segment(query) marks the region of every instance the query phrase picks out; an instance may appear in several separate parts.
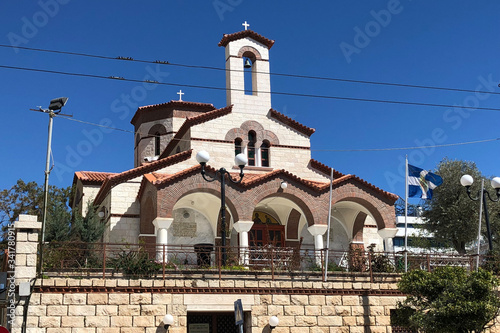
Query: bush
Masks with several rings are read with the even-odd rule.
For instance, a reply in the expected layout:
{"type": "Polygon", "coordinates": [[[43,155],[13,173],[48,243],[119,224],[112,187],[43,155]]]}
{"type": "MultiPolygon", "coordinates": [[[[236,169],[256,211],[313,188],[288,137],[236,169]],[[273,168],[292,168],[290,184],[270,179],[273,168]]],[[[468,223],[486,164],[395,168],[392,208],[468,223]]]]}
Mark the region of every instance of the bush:
{"type": "Polygon", "coordinates": [[[115,272],[118,271],[122,271],[125,275],[134,276],[147,277],[151,277],[157,274],[162,267],[162,265],[149,258],[149,253],[142,248],[138,250],[125,250],[119,253],[114,257],[109,260],[109,266],[113,267],[115,272]]]}
{"type": "Polygon", "coordinates": [[[371,256],[371,268],[373,272],[395,272],[395,268],[394,265],[388,257],[382,254],[379,254],[375,253],[374,249],[375,245],[373,244],[368,247],[368,250],[371,256]]]}

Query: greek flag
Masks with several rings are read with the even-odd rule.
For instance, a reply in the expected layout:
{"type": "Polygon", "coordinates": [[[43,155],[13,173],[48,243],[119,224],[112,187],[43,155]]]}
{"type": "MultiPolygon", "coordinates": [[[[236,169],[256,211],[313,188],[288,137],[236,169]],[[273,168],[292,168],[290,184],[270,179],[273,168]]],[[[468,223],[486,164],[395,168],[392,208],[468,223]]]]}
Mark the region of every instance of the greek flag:
{"type": "Polygon", "coordinates": [[[435,174],[414,166],[408,164],[408,193],[409,197],[415,197],[419,196],[424,199],[432,199],[432,190],[443,183],[443,179],[439,176],[435,174]]]}

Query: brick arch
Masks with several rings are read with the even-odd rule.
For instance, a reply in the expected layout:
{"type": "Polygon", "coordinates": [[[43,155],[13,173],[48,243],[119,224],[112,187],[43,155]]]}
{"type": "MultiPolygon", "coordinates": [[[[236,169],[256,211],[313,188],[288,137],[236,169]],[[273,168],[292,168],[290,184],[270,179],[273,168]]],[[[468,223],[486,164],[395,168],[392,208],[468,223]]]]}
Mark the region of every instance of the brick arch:
{"type": "Polygon", "coordinates": [[[148,134],[149,135],[154,135],[157,133],[159,133],[161,135],[163,135],[167,133],[166,127],[162,124],[155,124],[149,129],[148,134]]]}
{"type": "Polygon", "coordinates": [[[366,219],[367,215],[367,214],[363,212],[359,212],[356,217],[354,222],[353,227],[352,237],[353,241],[362,242],[363,240],[363,233],[364,223],[366,219]]]}
{"type": "Polygon", "coordinates": [[[334,189],[333,196],[332,205],[338,202],[342,202],[349,201],[357,203],[361,205],[368,210],[375,220],[378,229],[391,228],[395,228],[395,215],[393,202],[388,202],[391,200],[386,199],[380,194],[368,188],[360,187],[359,185],[352,182],[348,182],[334,189]]]}
{"type": "Polygon", "coordinates": [[[225,140],[235,142],[233,141],[237,138],[241,138],[244,142],[246,139],[246,137],[248,133],[249,132],[245,132],[243,129],[239,128],[233,128],[226,133],[225,140]]]}
{"type": "Polygon", "coordinates": [[[233,141],[237,138],[241,138],[243,147],[248,144],[248,132],[252,130],[256,132],[256,142],[261,142],[265,140],[269,141],[270,145],[279,145],[279,140],[276,134],[269,130],[265,130],[263,126],[259,122],[252,120],[243,122],[240,128],[234,128],[230,130],[226,133],[225,140],[229,141],[233,141]]]}
{"type": "Polygon", "coordinates": [[[263,59],[262,58],[261,55],[259,51],[253,47],[249,46],[244,46],[239,50],[238,55],[239,58],[248,57],[252,59],[252,61],[259,60],[263,59]],[[254,56],[253,57],[248,55],[248,53],[250,53],[254,56]]]}
{"type": "MultiPolygon", "coordinates": [[[[182,180],[158,190],[158,214],[162,217],[172,217],[173,209],[176,203],[181,199],[189,194],[202,193],[208,193],[220,198],[221,194],[220,189],[220,181],[209,182],[205,181],[200,174],[196,173],[196,174],[186,177],[182,180]]],[[[229,186],[226,186],[226,205],[235,222],[239,220],[239,213],[234,202],[231,198],[233,197],[229,186]]]]}
{"type": "Polygon", "coordinates": [[[289,182],[288,188],[284,191],[279,188],[280,181],[276,179],[271,179],[264,183],[259,184],[245,191],[247,204],[240,208],[241,218],[245,220],[251,220],[254,208],[264,199],[272,197],[280,197],[285,198],[295,203],[303,212],[309,226],[322,221],[326,221],[328,207],[327,203],[328,197],[305,191],[303,187],[299,184],[295,186],[294,184],[289,182]]]}
{"type": "Polygon", "coordinates": [[[286,229],[287,227],[287,238],[290,239],[299,239],[299,225],[301,214],[301,213],[294,208],[293,208],[289,214],[286,229]]]}
{"type": "Polygon", "coordinates": [[[157,207],[154,198],[154,194],[149,190],[145,195],[140,207],[141,208],[140,221],[140,234],[155,234],[155,228],[152,222],[157,216],[157,207]]]}

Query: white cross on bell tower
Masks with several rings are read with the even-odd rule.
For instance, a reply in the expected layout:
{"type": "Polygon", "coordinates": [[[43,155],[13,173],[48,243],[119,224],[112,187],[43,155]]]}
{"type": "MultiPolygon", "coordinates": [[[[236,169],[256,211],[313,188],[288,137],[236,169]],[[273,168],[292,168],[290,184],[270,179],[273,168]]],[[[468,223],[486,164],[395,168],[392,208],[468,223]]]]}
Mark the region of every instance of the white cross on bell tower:
{"type": "Polygon", "coordinates": [[[181,91],[183,90],[181,90],[177,93],[179,96],[179,101],[182,101],[182,95],[186,94],[181,91]]]}
{"type": "Polygon", "coordinates": [[[242,24],[245,28],[245,30],[248,30],[248,27],[251,25],[246,22],[248,21],[246,21],[242,24]]]}

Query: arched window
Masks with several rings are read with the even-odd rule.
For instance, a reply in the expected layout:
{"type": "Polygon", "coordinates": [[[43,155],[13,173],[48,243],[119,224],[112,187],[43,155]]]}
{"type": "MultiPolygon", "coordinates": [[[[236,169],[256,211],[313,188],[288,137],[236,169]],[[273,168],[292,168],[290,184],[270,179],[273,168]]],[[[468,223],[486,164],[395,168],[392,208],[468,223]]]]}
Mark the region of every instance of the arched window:
{"type": "Polygon", "coordinates": [[[249,131],[248,134],[248,142],[247,151],[248,165],[251,166],[255,166],[256,164],[256,151],[255,147],[256,139],[256,135],[255,131],[249,131]]]}
{"type": "Polygon", "coordinates": [[[264,167],[268,167],[270,166],[269,157],[270,145],[269,141],[265,140],[264,140],[260,148],[261,162],[261,166],[264,167]]]}
{"type": "Polygon", "coordinates": [[[159,156],[161,153],[161,145],[160,147],[161,139],[160,134],[159,132],[155,132],[154,137],[154,146],[155,156],[159,156]]]}
{"type": "Polygon", "coordinates": [[[241,138],[237,138],[234,140],[235,150],[235,156],[241,153],[242,153],[242,140],[241,138]]]}

